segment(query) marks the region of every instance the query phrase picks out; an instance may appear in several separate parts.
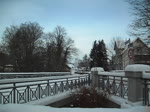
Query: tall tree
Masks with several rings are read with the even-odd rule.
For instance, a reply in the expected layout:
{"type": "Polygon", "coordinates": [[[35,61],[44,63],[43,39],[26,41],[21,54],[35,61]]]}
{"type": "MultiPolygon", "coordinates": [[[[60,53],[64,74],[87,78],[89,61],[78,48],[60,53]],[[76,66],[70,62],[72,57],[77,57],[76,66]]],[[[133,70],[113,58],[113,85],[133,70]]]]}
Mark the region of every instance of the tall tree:
{"type": "Polygon", "coordinates": [[[42,36],[43,32],[41,26],[40,27],[38,23],[34,23],[28,22],[30,23],[23,23],[19,26],[11,26],[10,28],[6,28],[6,29],[4,33],[4,39],[5,43],[7,43],[10,55],[12,57],[12,61],[15,66],[17,71],[25,71],[25,72],[29,71],[33,71],[33,55],[36,44],[36,43],[41,36],[42,36]]]}
{"type": "Polygon", "coordinates": [[[130,34],[135,36],[138,37],[136,36],[144,37],[144,38],[148,45],[149,43],[150,45],[150,0],[127,0],[128,2],[131,6],[131,8],[132,12],[131,12],[135,17],[135,18],[130,26],[132,29],[132,31],[130,31],[130,34]]]}
{"type": "Polygon", "coordinates": [[[94,41],[94,44],[90,54],[91,61],[90,65],[91,63],[91,67],[95,67],[93,66],[97,67],[101,67],[105,69],[103,70],[108,70],[108,65],[107,58],[108,60],[107,55],[107,53],[105,44],[103,40],[99,41],[98,40],[98,44],[97,41],[94,41]]]}
{"type": "Polygon", "coordinates": [[[90,59],[87,55],[86,53],[85,55],[84,55],[82,60],[80,60],[79,65],[79,67],[85,67],[85,70],[89,70],[90,64],[90,59]]]}
{"type": "Polygon", "coordinates": [[[104,69],[104,70],[108,71],[108,60],[107,53],[106,46],[103,40],[101,41],[102,51],[102,65],[101,65],[104,69]]]}
{"type": "Polygon", "coordinates": [[[108,47],[108,52],[110,56],[116,55],[115,54],[115,47],[119,48],[120,49],[125,47],[125,43],[124,39],[123,39],[120,37],[115,37],[113,38],[112,38],[108,47]]]}
{"type": "Polygon", "coordinates": [[[67,35],[65,28],[60,26],[57,26],[52,33],[49,33],[48,38],[49,38],[49,42],[47,44],[47,54],[48,58],[46,59],[48,59],[47,64],[48,64],[47,68],[48,72],[49,70],[52,71],[50,70],[59,71],[64,71],[66,70],[66,66],[69,62],[69,60],[73,54],[75,54],[77,50],[76,49],[74,46],[74,42],[71,38],[70,39],[67,35]],[[54,66],[55,64],[55,66],[52,67],[52,62],[54,66]]]}
{"type": "Polygon", "coordinates": [[[95,39],[93,46],[92,50],[91,48],[90,57],[91,59],[90,64],[91,69],[92,67],[96,67],[97,65],[97,41],[95,39]]]}

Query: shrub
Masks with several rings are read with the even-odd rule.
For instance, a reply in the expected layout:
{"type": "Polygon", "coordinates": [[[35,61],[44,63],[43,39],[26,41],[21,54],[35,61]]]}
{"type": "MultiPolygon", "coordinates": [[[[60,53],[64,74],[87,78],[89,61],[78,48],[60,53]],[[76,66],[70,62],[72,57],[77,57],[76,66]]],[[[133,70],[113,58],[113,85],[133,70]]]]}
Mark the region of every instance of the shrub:
{"type": "Polygon", "coordinates": [[[85,87],[81,88],[82,89],[75,91],[77,92],[72,93],[72,96],[71,94],[73,101],[71,105],[72,107],[76,107],[89,108],[102,107],[106,107],[108,102],[108,100],[106,98],[106,94],[101,92],[98,92],[96,89],[92,88],[88,88],[85,87]]]}

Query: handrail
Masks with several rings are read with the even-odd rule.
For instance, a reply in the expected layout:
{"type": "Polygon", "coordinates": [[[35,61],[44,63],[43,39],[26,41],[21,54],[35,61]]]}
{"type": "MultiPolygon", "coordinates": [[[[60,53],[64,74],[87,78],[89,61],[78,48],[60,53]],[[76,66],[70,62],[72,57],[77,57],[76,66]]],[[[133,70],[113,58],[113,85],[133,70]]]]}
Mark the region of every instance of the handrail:
{"type": "Polygon", "coordinates": [[[15,74],[23,75],[34,74],[36,75],[41,74],[67,74],[71,72],[0,72],[0,75],[4,75],[15,74]]]}
{"type": "Polygon", "coordinates": [[[0,80],[0,85],[3,84],[7,84],[16,83],[20,83],[33,82],[34,81],[35,82],[49,80],[55,80],[69,78],[82,77],[84,76],[78,75],[74,76],[68,75],[64,76],[54,77],[41,77],[40,79],[38,78],[24,78],[14,79],[10,79],[0,80]]]}
{"type": "Polygon", "coordinates": [[[40,77],[55,76],[61,76],[66,75],[70,75],[70,72],[23,72],[25,73],[19,72],[13,72],[9,73],[8,71],[8,73],[2,72],[4,73],[0,72],[0,79],[6,79],[10,78],[8,79],[17,78],[27,78],[40,77]]]}
{"type": "Polygon", "coordinates": [[[25,81],[22,82],[22,80],[15,81],[15,80],[8,82],[6,80],[2,82],[1,80],[0,83],[1,84],[12,84],[5,87],[0,87],[0,104],[17,103],[25,103],[36,100],[40,99],[53,95],[66,91],[71,90],[77,88],[78,88],[81,86],[89,85],[90,83],[90,75],[88,74],[84,74],[86,75],[67,76],[50,78],[45,78],[41,80],[41,79],[34,78],[35,80],[32,79],[25,81]]]}
{"type": "Polygon", "coordinates": [[[110,76],[121,77],[125,77],[125,73],[123,72],[99,72],[98,75],[103,75],[110,76]]]}
{"type": "Polygon", "coordinates": [[[128,80],[125,76],[125,73],[123,72],[99,72],[98,75],[99,80],[97,81],[99,81],[98,88],[107,94],[111,94],[122,97],[123,98],[128,98],[128,88],[127,83],[128,85],[128,80]]]}

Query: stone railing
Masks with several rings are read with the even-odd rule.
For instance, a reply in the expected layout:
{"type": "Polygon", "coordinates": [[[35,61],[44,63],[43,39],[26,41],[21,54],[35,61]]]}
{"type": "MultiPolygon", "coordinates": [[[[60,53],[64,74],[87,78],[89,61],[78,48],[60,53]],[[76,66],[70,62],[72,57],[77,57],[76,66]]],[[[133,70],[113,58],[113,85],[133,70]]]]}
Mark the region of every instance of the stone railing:
{"type": "Polygon", "coordinates": [[[92,69],[92,85],[93,87],[97,87],[105,92],[109,94],[115,95],[123,98],[127,98],[128,100],[129,101],[134,103],[139,102],[143,102],[144,105],[150,105],[150,67],[149,65],[135,64],[133,65],[128,65],[125,69],[124,71],[118,72],[104,72],[103,69],[98,69],[100,70],[94,69],[92,69]]]}

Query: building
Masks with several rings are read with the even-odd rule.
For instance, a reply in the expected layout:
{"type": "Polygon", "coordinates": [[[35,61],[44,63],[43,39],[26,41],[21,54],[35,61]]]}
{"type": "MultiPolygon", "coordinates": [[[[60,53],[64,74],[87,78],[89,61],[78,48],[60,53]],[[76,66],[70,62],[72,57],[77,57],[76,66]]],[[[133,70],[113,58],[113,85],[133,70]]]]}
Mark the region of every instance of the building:
{"type": "Polygon", "coordinates": [[[130,42],[125,46],[123,47],[125,48],[118,48],[116,43],[115,42],[114,48],[115,52],[115,56],[112,57],[113,67],[113,69],[117,70],[121,70],[125,68],[127,65],[132,64],[143,64],[150,65],[150,46],[146,45],[140,38],[136,38],[133,42],[128,41],[130,42]]]}
{"type": "Polygon", "coordinates": [[[113,68],[111,69],[116,70],[122,70],[123,69],[122,56],[122,51],[124,50],[124,46],[120,47],[119,48],[116,42],[115,43],[114,47],[115,53],[115,54],[112,58],[112,60],[113,68]]]}
{"type": "Polygon", "coordinates": [[[128,45],[129,46],[125,48],[122,52],[122,56],[123,70],[127,65],[132,64],[143,64],[150,65],[150,47],[145,44],[140,38],[137,38],[137,39],[133,41],[133,42],[128,45]]]}

